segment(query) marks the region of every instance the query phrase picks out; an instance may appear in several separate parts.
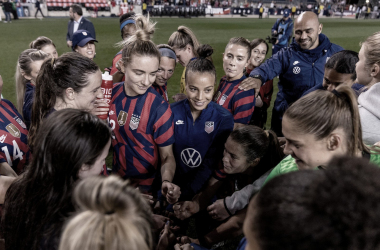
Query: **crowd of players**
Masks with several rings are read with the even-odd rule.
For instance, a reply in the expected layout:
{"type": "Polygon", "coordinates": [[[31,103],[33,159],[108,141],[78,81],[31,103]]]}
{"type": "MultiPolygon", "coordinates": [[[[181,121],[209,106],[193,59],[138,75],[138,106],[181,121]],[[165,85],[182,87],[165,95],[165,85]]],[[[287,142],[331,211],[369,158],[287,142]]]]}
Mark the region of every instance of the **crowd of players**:
{"type": "Polygon", "coordinates": [[[201,44],[189,28],[181,26],[168,38],[168,44],[155,45],[151,40],[155,28],[149,17],[127,14],[120,17],[121,49],[115,57],[110,71],[114,81],[110,103],[105,102],[101,87],[102,79],[100,69],[93,61],[95,54],[95,40],[88,31],[78,30],[73,37],[73,51],[59,56],[52,40],[40,36],[19,56],[16,73],[17,106],[2,98],[0,105],[1,130],[0,175],[0,202],[3,206],[2,229],[6,249],[208,249],[225,240],[245,234],[237,249],[377,249],[379,236],[380,174],[380,150],[374,144],[380,141],[379,122],[380,33],[373,34],[362,43],[359,54],[330,43],[322,33],[322,27],[314,13],[305,12],[295,21],[295,40],[288,49],[282,49],[264,63],[269,47],[263,39],[248,40],[242,37],[231,38],[227,43],[223,56],[224,75],[217,84],[216,70],[212,61],[213,48],[209,45],[201,44]],[[185,66],[180,83],[180,92],[173,97],[174,103],[170,104],[166,86],[176,67],[176,61],[185,66]],[[273,77],[280,75],[279,91],[274,108],[274,130],[264,130],[273,89],[273,77]],[[113,164],[106,169],[105,160],[112,147],[113,164]],[[189,227],[195,228],[196,238],[187,237],[189,227]],[[107,115],[107,121],[99,119],[99,115],[107,115]],[[324,56],[322,64],[318,52],[324,56]]]}

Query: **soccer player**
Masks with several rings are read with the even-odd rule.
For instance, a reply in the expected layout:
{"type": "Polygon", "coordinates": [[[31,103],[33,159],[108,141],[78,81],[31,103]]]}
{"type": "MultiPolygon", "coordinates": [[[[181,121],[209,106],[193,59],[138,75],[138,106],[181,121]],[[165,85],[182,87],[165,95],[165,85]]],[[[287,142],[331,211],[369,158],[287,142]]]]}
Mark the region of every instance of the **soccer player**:
{"type": "MultiPolygon", "coordinates": [[[[267,110],[270,105],[273,92],[273,79],[267,81],[264,85],[260,87],[259,95],[256,98],[254,111],[252,115],[250,124],[257,126],[261,128],[265,128],[265,126],[267,119],[267,110]]],[[[250,45],[251,49],[251,57],[247,66],[245,75],[248,77],[251,71],[255,68],[260,66],[264,61],[269,49],[267,42],[263,39],[255,39],[251,41],[250,45]]]]}
{"type": "MultiPolygon", "coordinates": [[[[5,99],[0,99],[0,120],[1,118],[0,129],[1,133],[0,138],[0,165],[1,169],[0,174],[2,175],[15,177],[20,174],[24,172],[24,168],[29,160],[30,154],[29,149],[27,145],[27,136],[28,132],[26,126],[23,121],[22,117],[14,106],[11,102],[5,99]]],[[[3,82],[0,75],[0,93],[3,86],[3,82]]],[[[4,197],[3,195],[0,199],[3,201],[4,197]]]]}
{"type": "Polygon", "coordinates": [[[32,150],[36,139],[36,134],[44,119],[52,113],[57,110],[69,108],[80,109],[89,111],[96,115],[107,114],[109,109],[97,107],[100,102],[103,107],[108,105],[101,101],[103,95],[100,87],[102,82],[101,73],[98,66],[90,59],[75,52],[69,52],[56,59],[47,60],[42,65],[41,70],[37,78],[38,85],[36,86],[35,99],[33,105],[32,119],[29,134],[28,143],[32,150]]]}
{"type": "Polygon", "coordinates": [[[185,78],[186,80],[186,93],[187,99],[172,104],[171,106],[175,122],[174,129],[175,142],[173,148],[177,166],[176,173],[173,182],[181,187],[181,195],[180,200],[191,200],[207,183],[211,176],[218,180],[222,179],[226,176],[218,168],[223,152],[223,146],[234,125],[233,117],[227,110],[212,101],[216,79],[216,71],[212,62],[206,58],[211,56],[213,51],[210,45],[201,45],[198,49],[197,53],[200,57],[191,61],[186,68],[185,78]]]}
{"type": "Polygon", "coordinates": [[[186,86],[185,81],[185,77],[186,67],[189,62],[198,56],[197,54],[197,50],[200,44],[195,35],[188,27],[183,26],[179,26],[177,30],[169,37],[168,45],[172,47],[176,54],[177,60],[184,68],[184,70],[181,78],[180,87],[180,93],[172,97],[176,101],[182,100],[186,98],[185,94],[185,88],[186,86]]]}
{"type": "Polygon", "coordinates": [[[250,122],[252,114],[254,110],[255,102],[255,90],[253,89],[246,91],[239,90],[240,83],[247,77],[244,74],[244,70],[248,63],[251,56],[251,51],[250,42],[246,39],[242,37],[234,37],[236,38],[231,38],[225,49],[223,56],[223,68],[226,75],[221,79],[214,101],[225,108],[232,113],[234,117],[235,127],[239,124],[247,124],[250,122]]]}
{"type": "Polygon", "coordinates": [[[94,38],[93,38],[91,33],[89,31],[81,29],[82,30],[78,30],[73,34],[72,41],[72,50],[92,60],[93,60],[96,54],[96,49],[95,42],[99,42],[94,38]]]}
{"type": "Polygon", "coordinates": [[[356,65],[356,71],[358,83],[362,85],[365,85],[368,90],[360,95],[358,99],[360,118],[362,126],[364,142],[371,145],[380,141],[380,114],[379,109],[380,101],[379,103],[380,83],[380,52],[379,48],[380,44],[379,40],[380,38],[380,32],[377,32],[370,36],[369,36],[361,46],[359,53],[359,60],[356,65]]]}
{"type": "Polygon", "coordinates": [[[266,182],[278,175],[298,170],[308,169],[325,168],[333,157],[345,155],[346,156],[364,158],[375,164],[380,166],[380,154],[369,149],[364,143],[362,139],[361,127],[358,106],[355,95],[349,87],[341,85],[331,92],[329,91],[317,90],[301,98],[287,109],[282,120],[282,131],[286,140],[284,151],[285,154],[289,155],[276,166],[267,178],[266,182]]]}
{"type": "Polygon", "coordinates": [[[168,104],[151,86],[155,79],[159,67],[160,53],[155,45],[150,39],[150,35],[154,33],[154,24],[142,15],[135,15],[136,34],[125,41],[122,56],[120,63],[122,71],[125,75],[125,83],[114,84],[112,95],[111,105],[109,113],[109,121],[114,133],[112,144],[114,150],[113,171],[118,173],[121,177],[130,179],[133,184],[139,187],[143,193],[152,193],[154,190],[152,186],[154,180],[158,177],[157,170],[161,169],[162,183],[160,189],[170,203],[176,202],[180,194],[178,186],[174,185],[172,182],[176,167],[172,149],[174,141],[173,118],[171,110],[168,104]]]}
{"type": "MultiPolygon", "coordinates": [[[[122,40],[124,41],[131,37],[136,32],[136,28],[134,19],[133,18],[135,14],[134,12],[130,12],[120,16],[119,23],[120,21],[120,28],[122,40]]],[[[120,50],[115,56],[112,62],[112,67],[110,73],[113,77],[113,82],[116,83],[120,82],[125,80],[123,72],[120,71],[120,67],[118,64],[122,57],[122,50],[120,50]]]]}
{"type": "Polygon", "coordinates": [[[27,127],[29,128],[31,119],[31,114],[33,102],[33,96],[35,91],[36,81],[37,76],[40,70],[42,64],[44,60],[48,58],[48,54],[47,54],[40,50],[34,49],[27,49],[21,53],[18,59],[15,76],[16,91],[17,107],[18,113],[22,114],[27,127]]]}
{"type": "Polygon", "coordinates": [[[162,44],[157,46],[159,50],[161,55],[159,68],[156,75],[156,79],[152,86],[163,98],[165,101],[169,103],[169,101],[167,91],[167,82],[172,76],[173,75],[176,64],[176,56],[174,51],[170,46],[165,44],[162,44]]]}
{"type": "Polygon", "coordinates": [[[44,36],[40,36],[35,40],[30,43],[29,46],[32,49],[36,49],[41,50],[47,54],[48,54],[50,58],[58,58],[58,53],[56,49],[56,47],[52,40],[44,36]]]}
{"type": "Polygon", "coordinates": [[[99,175],[103,168],[111,143],[111,131],[108,125],[95,116],[85,111],[74,109],[64,109],[53,113],[44,121],[36,137],[36,141],[31,162],[28,166],[28,170],[13,183],[8,190],[4,208],[3,235],[6,240],[5,249],[57,249],[62,228],[65,221],[75,210],[72,200],[72,193],[77,180],[99,175]]]}

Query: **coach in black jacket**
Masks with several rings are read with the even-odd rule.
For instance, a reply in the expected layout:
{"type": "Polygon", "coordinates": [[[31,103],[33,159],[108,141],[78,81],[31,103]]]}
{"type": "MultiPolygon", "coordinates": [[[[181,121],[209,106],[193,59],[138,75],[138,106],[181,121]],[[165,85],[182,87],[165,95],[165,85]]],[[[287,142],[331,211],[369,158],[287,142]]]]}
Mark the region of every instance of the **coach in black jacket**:
{"type": "Polygon", "coordinates": [[[68,30],[66,38],[67,44],[68,47],[72,47],[72,39],[73,33],[79,29],[81,29],[89,31],[94,39],[96,38],[95,30],[93,25],[92,22],[82,17],[83,14],[81,6],[76,4],[72,4],[69,10],[70,20],[68,24],[68,30]]]}

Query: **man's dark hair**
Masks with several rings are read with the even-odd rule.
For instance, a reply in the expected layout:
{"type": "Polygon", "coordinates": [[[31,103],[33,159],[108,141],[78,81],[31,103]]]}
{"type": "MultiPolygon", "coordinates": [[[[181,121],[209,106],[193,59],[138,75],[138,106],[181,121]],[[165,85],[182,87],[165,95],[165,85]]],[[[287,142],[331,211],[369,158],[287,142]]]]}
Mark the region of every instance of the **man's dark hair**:
{"type": "Polygon", "coordinates": [[[73,4],[70,6],[72,9],[73,13],[76,13],[80,16],[84,15],[83,14],[83,12],[81,6],[77,4],[73,4]]]}
{"type": "Polygon", "coordinates": [[[348,50],[344,50],[336,53],[332,55],[325,65],[325,68],[333,69],[339,73],[344,74],[352,74],[351,80],[355,80],[356,78],[356,74],[355,67],[356,69],[356,64],[359,60],[358,55],[358,53],[353,51],[348,50]]]}

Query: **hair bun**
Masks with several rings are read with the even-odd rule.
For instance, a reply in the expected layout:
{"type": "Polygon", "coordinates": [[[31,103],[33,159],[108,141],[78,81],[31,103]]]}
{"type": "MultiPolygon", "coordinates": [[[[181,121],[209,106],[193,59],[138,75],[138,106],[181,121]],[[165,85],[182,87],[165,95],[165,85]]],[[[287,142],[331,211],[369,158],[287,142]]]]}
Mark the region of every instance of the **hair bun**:
{"type": "Polygon", "coordinates": [[[213,49],[210,45],[206,44],[202,45],[200,45],[197,50],[197,54],[199,55],[199,58],[205,58],[210,57],[213,53],[213,49]]]}

